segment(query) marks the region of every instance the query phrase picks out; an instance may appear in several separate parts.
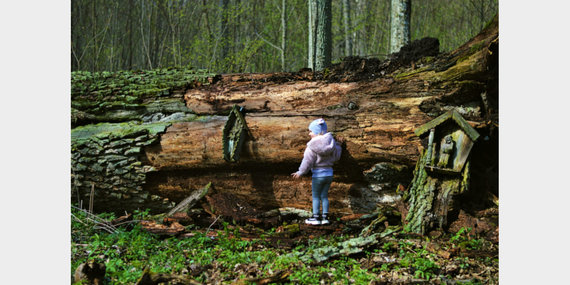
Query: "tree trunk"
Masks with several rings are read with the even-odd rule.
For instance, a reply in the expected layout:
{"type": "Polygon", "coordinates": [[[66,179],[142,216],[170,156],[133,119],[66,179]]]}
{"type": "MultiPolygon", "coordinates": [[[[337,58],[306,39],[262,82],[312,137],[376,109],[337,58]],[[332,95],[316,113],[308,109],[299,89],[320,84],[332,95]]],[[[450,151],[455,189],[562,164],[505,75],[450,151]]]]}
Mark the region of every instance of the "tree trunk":
{"type": "MultiPolygon", "coordinates": [[[[412,232],[418,233],[423,235],[432,229],[442,229],[448,225],[447,214],[455,209],[449,206],[453,206],[453,197],[465,191],[465,184],[462,183],[462,177],[445,179],[441,180],[430,176],[426,176],[425,169],[421,168],[419,174],[420,178],[415,181],[409,194],[414,198],[410,201],[413,205],[409,210],[406,220],[408,223],[406,229],[412,232]]],[[[465,171],[469,173],[468,167],[465,171]]],[[[464,176],[469,177],[466,172],[464,176]]]]}
{"type": "Polygon", "coordinates": [[[409,43],[410,41],[410,27],[411,5],[411,0],[391,0],[391,26],[390,49],[390,53],[394,53],[399,51],[401,47],[409,43]]]}
{"type": "Polygon", "coordinates": [[[281,55],[281,71],[284,72],[286,71],[286,59],[285,61],[287,39],[286,34],[287,36],[287,21],[286,17],[287,13],[286,12],[287,8],[286,4],[286,0],[282,0],[281,15],[281,51],[280,49],[281,55]]]}
{"type": "Polygon", "coordinates": [[[308,0],[308,62],[307,67],[315,71],[315,50],[316,44],[315,40],[316,40],[317,8],[317,0],[308,0]]]}
{"type": "Polygon", "coordinates": [[[332,5],[331,0],[317,0],[317,21],[316,30],[315,63],[315,71],[320,71],[330,66],[331,61],[332,43],[331,24],[332,26],[332,5]]]}
{"type": "Polygon", "coordinates": [[[343,22],[344,30],[345,52],[345,56],[351,56],[352,54],[352,40],[350,31],[352,23],[351,18],[350,0],[343,0],[343,22]]]}
{"type": "MultiPolygon", "coordinates": [[[[366,37],[365,33],[362,28],[361,28],[354,32],[354,37],[355,41],[354,42],[356,51],[356,55],[361,56],[366,56],[366,37]]],[[[368,15],[367,6],[366,0],[356,0],[356,6],[357,12],[360,16],[357,23],[354,25],[359,26],[363,26],[362,22],[366,20],[368,15]],[[361,16],[365,14],[367,16],[361,16]]]]}
{"type": "Polygon", "coordinates": [[[219,0],[220,19],[219,25],[220,33],[218,39],[220,47],[220,54],[219,58],[220,64],[218,68],[222,67],[225,62],[228,55],[228,41],[227,37],[228,31],[228,19],[230,11],[228,7],[229,3],[229,0],[219,0]]]}
{"type": "MultiPolygon", "coordinates": [[[[377,203],[398,200],[395,190],[400,184],[406,187],[412,179],[412,170],[423,150],[422,142],[414,133],[414,129],[453,108],[484,136],[490,137],[486,143],[476,145],[472,152],[472,180],[497,179],[492,173],[497,159],[491,151],[496,143],[498,88],[498,20],[473,39],[453,52],[426,58],[395,57],[385,62],[374,59],[354,58],[331,67],[328,72],[304,72],[257,74],[196,75],[202,82],[173,78],[176,84],[158,93],[144,93],[134,102],[98,102],[94,98],[106,99],[118,95],[100,96],[104,90],[81,88],[86,79],[72,80],[72,121],[76,122],[72,132],[72,192],[74,201],[77,195],[88,201],[91,183],[95,184],[95,211],[109,210],[121,212],[138,208],[150,208],[154,211],[165,211],[210,181],[214,192],[231,194],[244,199],[261,211],[285,207],[311,209],[311,177],[292,180],[289,175],[298,169],[308,140],[307,126],[314,119],[324,117],[331,133],[346,140],[340,161],[334,166],[335,174],[329,195],[332,214],[366,213],[375,210],[377,203]],[[223,159],[223,130],[229,112],[235,104],[242,107],[248,130],[238,163],[231,163],[223,159]],[[124,122],[137,117],[146,124],[124,122]]],[[[481,190],[497,181],[479,182],[481,190]]],[[[132,74],[135,79],[145,74],[132,74]]],[[[159,82],[170,84],[163,77],[159,82]]],[[[151,80],[140,80],[140,85],[151,80]]],[[[131,94],[124,100],[133,100],[131,94]]]]}

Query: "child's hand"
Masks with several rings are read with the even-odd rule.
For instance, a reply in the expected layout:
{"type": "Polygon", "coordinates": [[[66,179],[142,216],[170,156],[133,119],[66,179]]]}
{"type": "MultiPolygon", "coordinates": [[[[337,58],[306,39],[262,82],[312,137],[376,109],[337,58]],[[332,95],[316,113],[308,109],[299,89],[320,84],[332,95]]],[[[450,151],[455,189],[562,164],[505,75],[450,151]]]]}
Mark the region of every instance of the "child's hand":
{"type": "Polygon", "coordinates": [[[291,175],[294,179],[298,179],[302,176],[296,172],[294,173],[292,173],[291,175]]]}

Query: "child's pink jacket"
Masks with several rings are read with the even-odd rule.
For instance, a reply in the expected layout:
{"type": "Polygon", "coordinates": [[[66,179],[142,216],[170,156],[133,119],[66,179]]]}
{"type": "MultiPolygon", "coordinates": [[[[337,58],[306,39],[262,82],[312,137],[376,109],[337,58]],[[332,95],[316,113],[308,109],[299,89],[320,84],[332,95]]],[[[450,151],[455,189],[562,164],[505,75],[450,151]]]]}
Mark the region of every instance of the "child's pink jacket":
{"type": "Polygon", "coordinates": [[[313,138],[307,143],[307,147],[305,150],[303,159],[298,171],[297,174],[302,175],[306,173],[313,168],[327,168],[332,167],[334,163],[340,159],[342,149],[340,145],[336,142],[331,133],[326,133],[326,134],[317,136],[313,138]]]}

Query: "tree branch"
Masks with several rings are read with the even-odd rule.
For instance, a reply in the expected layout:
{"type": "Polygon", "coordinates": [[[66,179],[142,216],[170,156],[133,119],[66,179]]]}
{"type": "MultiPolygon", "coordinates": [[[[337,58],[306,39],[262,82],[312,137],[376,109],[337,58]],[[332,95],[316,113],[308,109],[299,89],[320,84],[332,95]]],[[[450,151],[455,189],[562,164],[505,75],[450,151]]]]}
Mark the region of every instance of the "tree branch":
{"type": "Polygon", "coordinates": [[[261,36],[259,33],[255,32],[255,33],[257,36],[258,37],[265,42],[276,49],[281,51],[282,49],[279,47],[273,44],[261,36]]]}

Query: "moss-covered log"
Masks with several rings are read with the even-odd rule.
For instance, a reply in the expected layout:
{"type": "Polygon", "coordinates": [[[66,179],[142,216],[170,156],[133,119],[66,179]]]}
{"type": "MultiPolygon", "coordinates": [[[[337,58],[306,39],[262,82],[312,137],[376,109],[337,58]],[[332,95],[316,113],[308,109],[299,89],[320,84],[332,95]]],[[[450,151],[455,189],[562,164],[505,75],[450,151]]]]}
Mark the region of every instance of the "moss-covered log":
{"type": "Polygon", "coordinates": [[[104,122],[149,121],[153,119],[153,115],[159,114],[166,116],[176,113],[193,113],[186,106],[182,98],[185,91],[190,88],[214,81],[215,75],[203,70],[196,70],[176,68],[163,69],[109,72],[97,72],[77,71],[71,73],[71,113],[72,125],[76,126],[104,122]]]}
{"type": "MultiPolygon", "coordinates": [[[[124,187],[122,176],[111,182],[101,174],[109,172],[109,163],[99,164],[100,156],[128,150],[114,150],[122,143],[117,142],[92,155],[89,148],[79,155],[80,148],[73,148],[72,167],[73,172],[88,171],[74,177],[73,197],[87,198],[92,184],[102,191],[99,200],[113,193],[123,193],[111,209],[120,212],[156,203],[167,209],[210,181],[218,191],[231,193],[247,199],[263,211],[283,207],[310,208],[310,178],[292,181],[289,174],[297,169],[308,139],[307,126],[312,119],[324,117],[331,132],[346,139],[343,156],[335,168],[335,177],[330,194],[332,210],[347,214],[368,212],[376,208],[376,203],[387,200],[384,194],[393,193],[398,184],[408,185],[411,175],[410,170],[418,159],[423,148],[420,139],[413,134],[416,128],[451,109],[456,110],[483,135],[493,138],[497,124],[498,78],[498,22],[497,18],[485,30],[463,46],[450,53],[405,59],[397,54],[387,60],[352,58],[321,72],[302,71],[289,73],[212,75],[205,73],[174,70],[165,77],[156,71],[147,78],[136,72],[99,74],[87,84],[82,74],[72,73],[72,116],[74,125],[88,129],[103,121],[113,128],[126,123],[144,126],[156,123],[166,124],[164,131],[157,134],[156,139],[141,147],[127,142],[126,146],[140,148],[127,164],[149,170],[137,178],[137,184],[124,187]],[[248,133],[238,162],[229,162],[223,159],[223,129],[230,111],[235,104],[243,107],[248,133]],[[136,193],[138,200],[120,200],[136,193]],[[385,170],[398,175],[381,174],[385,170]],[[115,79],[126,76],[122,83],[115,79]]],[[[109,204],[96,202],[95,209],[104,210],[109,204]]],[[[114,163],[115,169],[123,167],[114,163]]],[[[477,167],[487,167],[478,162],[477,167]]]]}

